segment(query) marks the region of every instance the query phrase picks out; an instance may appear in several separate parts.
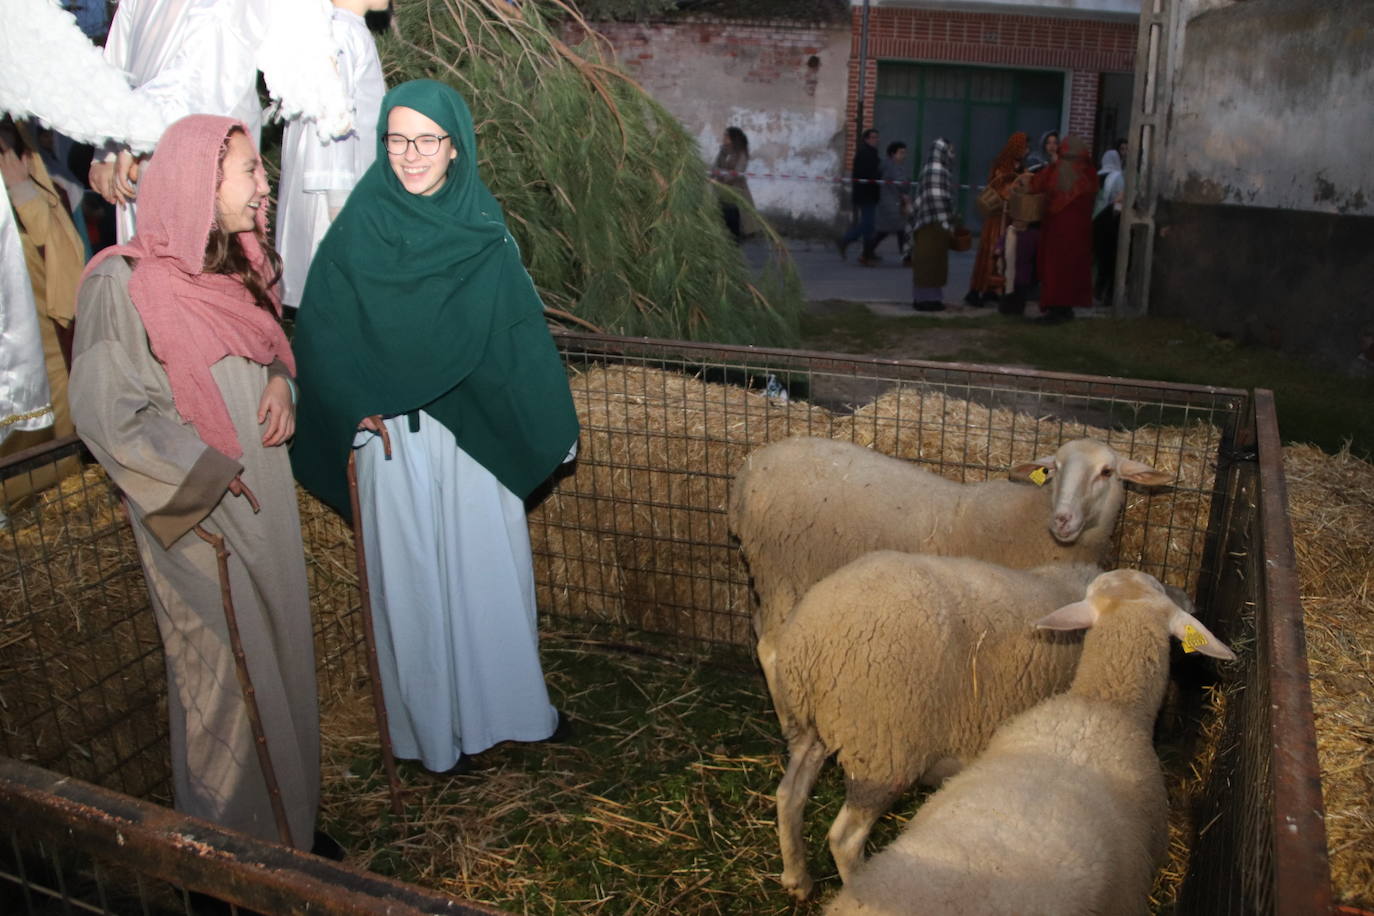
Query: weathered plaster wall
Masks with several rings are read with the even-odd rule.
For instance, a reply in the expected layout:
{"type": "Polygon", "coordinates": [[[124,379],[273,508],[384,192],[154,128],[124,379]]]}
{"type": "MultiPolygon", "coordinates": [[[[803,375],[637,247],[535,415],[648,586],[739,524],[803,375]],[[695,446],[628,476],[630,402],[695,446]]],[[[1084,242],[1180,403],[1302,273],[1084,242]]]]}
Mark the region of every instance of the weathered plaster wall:
{"type": "Polygon", "coordinates": [[[1165,196],[1178,201],[1294,209],[1328,213],[1374,215],[1374,171],[1369,168],[1371,141],[1374,137],[1374,4],[1366,0],[1258,0],[1220,4],[1213,0],[1193,0],[1201,11],[1185,23],[1182,61],[1175,78],[1165,196]]]}
{"type": "MultiPolygon", "coordinates": [[[[698,138],[704,163],[714,162],[724,128],[734,125],[744,130],[750,140],[750,172],[810,176],[842,175],[843,127],[850,35],[847,22],[836,26],[776,22],[680,21],[669,23],[597,23],[596,28],[610,39],[620,59],[648,91],[698,138]]],[[[757,206],[781,231],[804,234],[827,231],[842,206],[838,186],[818,181],[751,178],[749,184],[757,206]]]]}
{"type": "Polygon", "coordinates": [[[1374,216],[1348,216],[1261,207],[1162,201],[1156,214],[1157,227],[1150,313],[1177,317],[1244,342],[1268,346],[1337,371],[1352,371],[1364,338],[1374,330],[1374,305],[1369,282],[1374,275],[1374,216]]]}
{"type": "Polygon", "coordinates": [[[1150,313],[1176,316],[1243,341],[1266,345],[1333,369],[1348,370],[1374,323],[1370,278],[1374,276],[1374,171],[1368,167],[1374,130],[1374,4],[1364,0],[1189,0],[1176,70],[1152,269],[1150,313]]]}

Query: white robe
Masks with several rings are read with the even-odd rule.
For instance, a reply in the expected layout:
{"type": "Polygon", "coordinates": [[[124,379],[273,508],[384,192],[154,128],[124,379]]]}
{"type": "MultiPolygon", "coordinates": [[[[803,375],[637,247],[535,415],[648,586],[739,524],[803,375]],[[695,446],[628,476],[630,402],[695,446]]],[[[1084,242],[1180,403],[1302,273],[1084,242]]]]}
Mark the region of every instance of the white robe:
{"type": "Polygon", "coordinates": [[[0,182],[0,443],[12,432],[38,430],[52,425],[54,420],[39,321],[17,224],[4,182],[0,182]]]}
{"type": "Polygon", "coordinates": [[[549,700],[538,655],[537,613],[530,541],[523,501],[459,448],[450,430],[421,411],[419,432],[411,433],[406,415],[386,419],[394,456],[386,461],[379,435],[360,432],[356,454],[361,515],[382,685],[395,755],[421,761],[429,770],[444,771],[456,764],[460,753],[476,754],[503,740],[539,741],[552,735],[559,717],[549,700]]]}
{"type": "Polygon", "coordinates": [[[294,118],[286,127],[282,148],[279,205],[275,243],[283,261],[282,296],[284,304],[295,307],[300,303],[311,259],[331,222],[330,212],[340,210],[349,192],[376,157],[376,129],[381,103],[386,87],[374,41],[362,17],[342,9],[335,9],[332,19],[333,34],[338,47],[338,66],[346,94],[354,101],[354,128],[347,136],[325,142],[320,139],[310,119],[294,118]]]}
{"type": "MultiPolygon", "coordinates": [[[[120,0],[105,46],[105,60],[124,71],[139,94],[151,100],[164,118],[163,128],[188,114],[201,113],[233,117],[245,122],[257,146],[263,119],[257,93],[257,72],[262,69],[272,94],[281,98],[285,114],[302,112],[315,118],[328,136],[345,134],[352,124],[342,85],[334,69],[333,42],[324,0],[120,0]]],[[[119,207],[118,238],[123,243],[133,236],[136,207],[119,207]]]]}

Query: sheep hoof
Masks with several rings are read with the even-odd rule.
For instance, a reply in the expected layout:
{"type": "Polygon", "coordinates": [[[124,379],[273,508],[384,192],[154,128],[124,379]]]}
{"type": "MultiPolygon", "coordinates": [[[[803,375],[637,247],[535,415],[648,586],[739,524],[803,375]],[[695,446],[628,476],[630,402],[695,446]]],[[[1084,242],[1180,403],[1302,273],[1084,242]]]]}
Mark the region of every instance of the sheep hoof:
{"type": "Polygon", "coordinates": [[[782,882],[789,894],[799,902],[804,902],[812,898],[815,888],[814,881],[808,875],[804,875],[798,880],[784,875],[782,882]]]}

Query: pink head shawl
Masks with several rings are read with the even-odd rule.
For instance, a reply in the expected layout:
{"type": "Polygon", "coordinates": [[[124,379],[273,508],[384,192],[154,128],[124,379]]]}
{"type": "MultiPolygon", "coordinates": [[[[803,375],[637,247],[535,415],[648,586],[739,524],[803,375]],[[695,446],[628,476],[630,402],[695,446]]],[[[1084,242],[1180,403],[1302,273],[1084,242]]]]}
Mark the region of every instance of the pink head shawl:
{"type": "MultiPolygon", "coordinates": [[[[211,230],[216,225],[221,153],[233,128],[247,129],[240,121],[224,117],[192,114],[175,122],[163,133],[139,189],[136,235],[126,244],[105,249],[86,266],[87,275],[108,256],[123,255],[136,259],[128,290],[147,332],[151,351],[166,370],[176,409],[206,443],[233,459],[244,454],[221,392],[209,368],[230,354],[267,365],[280,358],[294,376],[294,357],[278,320],[281,308],[275,289],[271,294],[276,317],[258,306],[249,290],[235,277],[204,272],[205,251],[211,230]]],[[[268,265],[257,233],[241,231],[236,237],[252,266],[266,277],[268,265]]],[[[258,232],[266,231],[266,206],[257,213],[258,232]]]]}

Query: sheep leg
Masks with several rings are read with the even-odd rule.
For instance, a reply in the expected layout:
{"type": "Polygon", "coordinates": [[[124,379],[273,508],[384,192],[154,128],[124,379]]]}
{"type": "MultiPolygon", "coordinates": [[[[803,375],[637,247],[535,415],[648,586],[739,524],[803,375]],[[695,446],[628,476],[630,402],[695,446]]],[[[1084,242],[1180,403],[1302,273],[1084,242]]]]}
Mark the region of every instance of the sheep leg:
{"type": "Polygon", "coordinates": [[[878,818],[888,810],[904,790],[904,786],[884,787],[851,779],[848,783],[845,803],[828,832],[829,845],[842,881],[847,885],[858,866],[863,863],[866,840],[878,818]]]}
{"type": "Polygon", "coordinates": [[[784,867],[780,881],[791,895],[800,900],[806,900],[811,894],[815,884],[807,872],[805,847],[802,833],[804,808],[822,765],[828,755],[814,728],[789,739],[789,760],[785,774],[777,789],[777,826],[784,867]]]}

